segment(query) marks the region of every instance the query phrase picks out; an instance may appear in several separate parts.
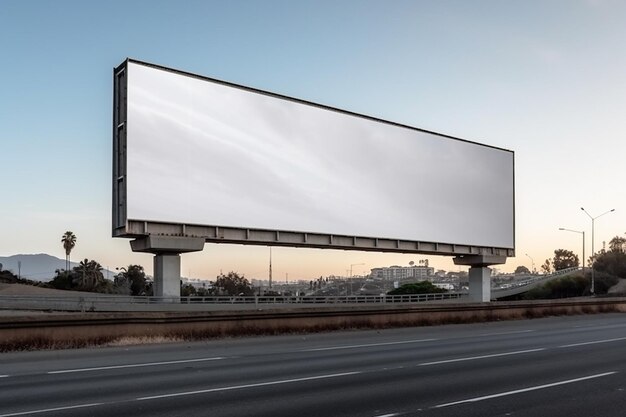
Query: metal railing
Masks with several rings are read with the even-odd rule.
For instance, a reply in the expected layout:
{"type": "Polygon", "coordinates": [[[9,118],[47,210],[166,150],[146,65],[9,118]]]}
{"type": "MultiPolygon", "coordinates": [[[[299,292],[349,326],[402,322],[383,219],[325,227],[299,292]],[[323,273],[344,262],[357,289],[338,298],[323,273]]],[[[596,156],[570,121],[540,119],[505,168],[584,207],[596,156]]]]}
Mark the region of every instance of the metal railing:
{"type": "Polygon", "coordinates": [[[537,283],[538,282],[547,281],[554,278],[561,276],[567,275],[574,272],[581,270],[583,268],[577,267],[562,269],[549,274],[537,275],[529,275],[527,279],[521,280],[514,283],[506,284],[506,287],[494,288],[492,290],[510,289],[517,287],[522,287],[537,283]]]}
{"type": "MultiPolygon", "coordinates": [[[[392,295],[296,296],[220,296],[163,297],[141,296],[129,296],[98,294],[88,295],[80,294],[60,296],[20,295],[0,295],[0,309],[17,309],[79,311],[123,311],[127,306],[130,311],[135,305],[138,310],[158,310],[157,306],[170,305],[169,309],[191,309],[195,310],[228,309],[232,306],[248,308],[279,306],[330,306],[345,305],[418,303],[423,302],[453,300],[468,297],[468,291],[428,294],[392,295]]],[[[581,268],[568,268],[551,274],[531,276],[527,279],[510,284],[505,288],[492,288],[492,294],[498,297],[505,293],[523,292],[533,287],[549,280],[575,272],[581,268]]]]}
{"type": "Polygon", "coordinates": [[[193,303],[230,304],[336,304],[389,303],[409,303],[431,301],[454,299],[460,298],[463,294],[461,293],[437,293],[435,294],[390,295],[359,295],[337,296],[254,296],[246,297],[234,296],[226,297],[222,296],[208,297],[181,297],[180,302],[189,304],[193,303]]]}
{"type": "Polygon", "coordinates": [[[579,267],[574,267],[556,271],[550,274],[538,275],[532,275],[525,279],[508,284],[505,286],[492,288],[492,299],[514,295],[523,293],[559,277],[568,275],[583,269],[579,267]]]}
{"type": "Polygon", "coordinates": [[[124,306],[170,305],[207,307],[232,305],[256,307],[263,306],[306,306],[310,305],[323,306],[358,304],[381,304],[412,303],[458,299],[468,295],[465,293],[447,293],[402,295],[375,295],[323,296],[200,296],[178,297],[127,296],[109,295],[51,296],[29,295],[0,295],[0,309],[21,309],[81,311],[101,311],[112,306],[117,310],[124,306]]]}

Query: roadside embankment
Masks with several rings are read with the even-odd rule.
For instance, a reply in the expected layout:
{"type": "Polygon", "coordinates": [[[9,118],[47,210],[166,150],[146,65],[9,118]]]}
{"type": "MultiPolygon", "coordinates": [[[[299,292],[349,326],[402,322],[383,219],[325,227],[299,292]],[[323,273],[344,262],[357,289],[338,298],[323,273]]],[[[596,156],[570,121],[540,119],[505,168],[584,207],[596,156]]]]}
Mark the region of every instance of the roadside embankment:
{"type": "Polygon", "coordinates": [[[488,321],[524,319],[563,315],[588,314],[610,312],[626,312],[626,298],[592,298],[588,299],[478,303],[470,303],[388,306],[349,306],[316,308],[249,310],[239,311],[185,312],[155,312],[32,314],[26,312],[22,314],[0,315],[0,351],[40,349],[72,348],[103,345],[122,339],[136,338],[149,339],[197,340],[220,337],[269,334],[316,332],[358,328],[381,328],[434,325],[488,321]]]}

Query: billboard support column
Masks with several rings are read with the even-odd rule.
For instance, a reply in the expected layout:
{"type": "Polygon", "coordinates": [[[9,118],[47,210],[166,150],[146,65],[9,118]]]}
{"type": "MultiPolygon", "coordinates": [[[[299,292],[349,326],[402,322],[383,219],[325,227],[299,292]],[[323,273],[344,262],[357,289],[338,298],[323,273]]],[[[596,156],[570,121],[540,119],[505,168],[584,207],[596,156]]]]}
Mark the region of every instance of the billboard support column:
{"type": "Polygon", "coordinates": [[[487,266],[499,264],[503,264],[507,261],[505,256],[486,255],[468,255],[453,258],[456,265],[463,265],[470,266],[469,275],[469,295],[470,301],[477,302],[491,302],[491,269],[487,266]]]}
{"type": "Polygon", "coordinates": [[[472,266],[469,270],[469,297],[472,302],[489,302],[491,299],[491,268],[480,266],[472,266]]]}
{"type": "Polygon", "coordinates": [[[134,252],[154,253],[154,278],[153,295],[157,297],[170,297],[174,299],[180,297],[180,281],[181,277],[180,254],[189,252],[202,251],[205,243],[204,238],[196,238],[148,235],[131,241],[131,247],[134,252]]]}
{"type": "Polygon", "coordinates": [[[154,296],[172,298],[172,301],[180,297],[180,254],[155,254],[154,259],[154,277],[153,292],[154,296]]]}

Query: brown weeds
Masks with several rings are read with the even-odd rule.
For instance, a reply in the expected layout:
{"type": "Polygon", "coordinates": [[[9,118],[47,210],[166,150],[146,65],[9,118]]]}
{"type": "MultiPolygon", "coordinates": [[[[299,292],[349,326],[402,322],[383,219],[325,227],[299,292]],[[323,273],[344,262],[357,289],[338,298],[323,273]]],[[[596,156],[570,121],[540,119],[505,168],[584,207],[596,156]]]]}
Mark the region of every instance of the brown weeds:
{"type": "Polygon", "coordinates": [[[62,332],[56,331],[50,334],[27,336],[20,336],[36,329],[24,329],[23,333],[10,333],[10,328],[5,335],[4,330],[0,328],[0,352],[32,350],[65,349],[106,346],[122,346],[190,341],[229,337],[237,337],[263,335],[300,334],[346,330],[445,325],[507,320],[532,319],[553,316],[617,312],[624,311],[624,305],[617,302],[611,303],[559,305],[523,306],[504,308],[496,306],[472,311],[434,311],[404,312],[396,315],[391,312],[367,313],[360,315],[341,314],[305,317],[297,319],[278,316],[266,320],[261,317],[248,321],[229,321],[184,322],[174,325],[164,322],[156,322],[146,326],[133,328],[111,325],[101,330],[101,334],[95,335],[93,331],[86,333],[79,327],[65,326],[62,332]]]}

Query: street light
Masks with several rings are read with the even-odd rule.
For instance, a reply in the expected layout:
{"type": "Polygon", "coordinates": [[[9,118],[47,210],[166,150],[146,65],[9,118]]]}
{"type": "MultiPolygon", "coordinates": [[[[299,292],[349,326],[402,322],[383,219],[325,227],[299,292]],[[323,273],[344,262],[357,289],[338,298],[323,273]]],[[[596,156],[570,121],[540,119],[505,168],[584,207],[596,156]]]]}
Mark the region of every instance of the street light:
{"type": "Polygon", "coordinates": [[[364,265],[366,264],[364,263],[354,263],[356,264],[351,264],[350,267],[349,280],[350,278],[350,289],[351,295],[353,295],[352,284],[352,274],[353,266],[364,265]]]}
{"type": "Polygon", "coordinates": [[[530,255],[526,253],[525,256],[526,256],[531,260],[532,268],[532,272],[534,275],[535,271],[535,265],[534,260],[530,255]]]}
{"type": "Polygon", "coordinates": [[[583,278],[585,275],[585,233],[584,231],[580,231],[564,228],[559,228],[559,230],[572,232],[582,234],[582,264],[583,278]]]}
{"type": "Polygon", "coordinates": [[[594,239],[595,235],[594,228],[595,220],[600,217],[611,212],[615,212],[615,209],[612,209],[594,217],[589,214],[582,206],[581,209],[591,219],[592,223],[592,254],[591,273],[592,271],[591,278],[591,287],[590,291],[593,296],[595,293],[595,277],[594,266],[595,260],[594,239]]]}

